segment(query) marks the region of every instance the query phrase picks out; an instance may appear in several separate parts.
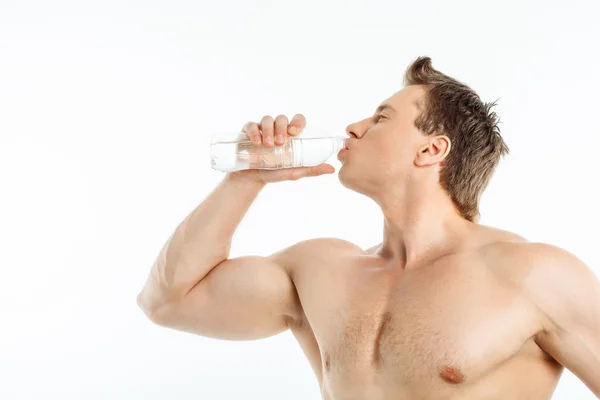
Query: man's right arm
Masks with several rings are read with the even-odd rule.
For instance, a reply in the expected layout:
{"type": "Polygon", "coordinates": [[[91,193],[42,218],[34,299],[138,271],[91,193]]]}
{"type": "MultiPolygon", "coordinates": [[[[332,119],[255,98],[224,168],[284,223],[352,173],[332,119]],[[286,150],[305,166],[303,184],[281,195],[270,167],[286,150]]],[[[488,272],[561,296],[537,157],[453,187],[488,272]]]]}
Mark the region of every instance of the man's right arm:
{"type": "Polygon", "coordinates": [[[225,260],[217,265],[182,298],[175,302],[165,303],[158,309],[147,314],[152,321],[159,325],[207,337],[231,340],[250,340],[268,337],[287,330],[290,322],[297,319],[301,312],[301,307],[297,299],[295,288],[289,276],[276,260],[276,256],[270,257],[247,256],[225,260]]]}
{"type": "MultiPolygon", "coordinates": [[[[254,339],[270,336],[287,329],[289,320],[299,317],[301,307],[287,266],[299,255],[294,246],[268,257],[250,256],[228,259],[232,238],[239,224],[253,202],[266,184],[327,174],[335,171],[331,165],[322,164],[314,167],[304,167],[273,170],[245,170],[228,174],[206,199],[182,221],[164,246],[152,267],[144,288],[137,297],[138,304],[152,321],[160,325],[205,336],[226,339],[254,339]]],[[[285,116],[278,116],[276,120],[264,116],[260,125],[250,122],[242,130],[261,144],[260,134],[263,138],[287,134],[292,126],[300,133],[306,124],[303,115],[297,114],[289,125],[285,116]]],[[[281,145],[285,142],[275,140],[281,145]]]]}
{"type": "Polygon", "coordinates": [[[149,319],[160,325],[205,336],[229,339],[250,339],[269,336],[287,329],[286,319],[296,310],[295,290],[290,278],[278,261],[278,253],[271,257],[250,256],[228,259],[232,235],[252,203],[266,184],[234,175],[228,175],[214,191],[181,223],[162,249],[150,272],[145,286],[136,300],[149,319]]]}

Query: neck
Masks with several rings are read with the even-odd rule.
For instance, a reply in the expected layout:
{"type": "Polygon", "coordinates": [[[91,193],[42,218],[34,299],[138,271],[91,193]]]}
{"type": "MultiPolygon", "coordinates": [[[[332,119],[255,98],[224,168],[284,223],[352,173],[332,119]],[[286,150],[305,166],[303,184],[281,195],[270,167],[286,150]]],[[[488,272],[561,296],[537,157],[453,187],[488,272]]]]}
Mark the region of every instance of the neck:
{"type": "Polygon", "coordinates": [[[455,208],[450,198],[442,189],[439,184],[427,185],[420,184],[417,191],[413,188],[406,190],[395,190],[395,195],[377,200],[384,214],[384,240],[376,255],[381,257],[405,268],[410,268],[425,260],[430,260],[449,252],[462,240],[473,223],[463,218],[455,208]]]}

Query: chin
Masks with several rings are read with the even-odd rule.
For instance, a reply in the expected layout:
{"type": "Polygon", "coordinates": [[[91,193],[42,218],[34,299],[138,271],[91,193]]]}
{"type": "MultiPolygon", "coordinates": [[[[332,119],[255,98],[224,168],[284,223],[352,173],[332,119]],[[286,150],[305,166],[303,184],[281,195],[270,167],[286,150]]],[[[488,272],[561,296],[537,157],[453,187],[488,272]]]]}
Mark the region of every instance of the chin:
{"type": "Polygon", "coordinates": [[[343,186],[346,186],[347,177],[346,176],[346,170],[344,165],[342,165],[338,172],[337,177],[338,175],[338,179],[343,186]]]}
{"type": "Polygon", "coordinates": [[[372,180],[372,175],[366,174],[356,174],[356,172],[346,166],[347,167],[342,166],[338,173],[338,179],[341,184],[348,189],[372,199],[373,199],[373,193],[374,185],[376,185],[372,180]]]}
{"type": "Polygon", "coordinates": [[[357,186],[355,181],[356,177],[352,176],[349,170],[343,164],[338,173],[338,179],[343,186],[349,189],[354,191],[358,191],[357,186]]]}

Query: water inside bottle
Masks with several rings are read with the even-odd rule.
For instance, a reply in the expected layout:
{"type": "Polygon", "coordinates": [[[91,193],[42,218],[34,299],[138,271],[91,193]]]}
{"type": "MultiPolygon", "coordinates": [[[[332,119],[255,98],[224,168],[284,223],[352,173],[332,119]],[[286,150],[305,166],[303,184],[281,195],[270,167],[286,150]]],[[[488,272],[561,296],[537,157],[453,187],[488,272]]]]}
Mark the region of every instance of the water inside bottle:
{"type": "Polygon", "coordinates": [[[293,146],[291,141],[287,141],[283,146],[275,146],[268,148],[262,145],[257,146],[250,141],[226,141],[215,143],[211,145],[212,161],[213,168],[234,171],[248,169],[276,169],[290,167],[294,166],[294,154],[292,150],[293,146]],[[223,158],[229,158],[228,162],[224,162],[223,158]]]}
{"type": "Polygon", "coordinates": [[[247,169],[276,169],[318,165],[324,162],[339,149],[335,139],[331,137],[307,138],[298,138],[287,139],[283,146],[266,147],[262,145],[255,145],[248,140],[223,140],[211,143],[211,163],[213,169],[228,172],[247,169]]]}

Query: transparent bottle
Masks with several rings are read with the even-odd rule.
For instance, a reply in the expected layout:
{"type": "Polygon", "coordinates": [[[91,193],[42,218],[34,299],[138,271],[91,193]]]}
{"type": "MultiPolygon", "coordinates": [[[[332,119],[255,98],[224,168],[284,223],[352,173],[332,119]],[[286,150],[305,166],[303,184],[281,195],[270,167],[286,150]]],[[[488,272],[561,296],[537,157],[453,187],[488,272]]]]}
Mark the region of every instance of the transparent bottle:
{"type": "Polygon", "coordinates": [[[346,137],[327,136],[321,137],[306,137],[300,136],[288,137],[283,145],[275,145],[268,147],[253,144],[245,133],[220,133],[212,136],[210,145],[211,161],[211,167],[216,170],[224,172],[230,172],[248,169],[278,169],[298,167],[316,166],[325,162],[332,156],[345,147],[346,137]]]}

